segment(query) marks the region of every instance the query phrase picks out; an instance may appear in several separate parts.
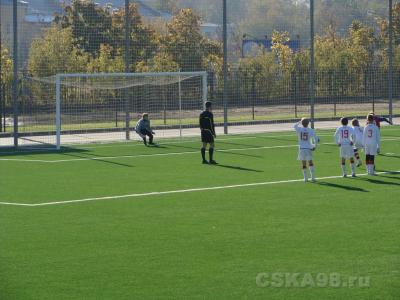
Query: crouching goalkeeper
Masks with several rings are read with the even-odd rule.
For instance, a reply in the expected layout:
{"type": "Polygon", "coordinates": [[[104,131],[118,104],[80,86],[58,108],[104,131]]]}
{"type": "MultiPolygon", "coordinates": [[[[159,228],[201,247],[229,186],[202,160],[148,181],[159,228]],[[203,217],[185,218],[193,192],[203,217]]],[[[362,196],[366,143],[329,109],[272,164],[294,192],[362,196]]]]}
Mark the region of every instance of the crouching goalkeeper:
{"type": "Polygon", "coordinates": [[[148,135],[149,139],[149,143],[150,145],[154,145],[153,141],[154,135],[155,134],[151,128],[150,123],[149,116],[147,113],[143,113],[142,117],[137,123],[135,127],[135,130],[138,135],[143,139],[143,143],[147,146],[147,142],[146,138],[148,135]]]}

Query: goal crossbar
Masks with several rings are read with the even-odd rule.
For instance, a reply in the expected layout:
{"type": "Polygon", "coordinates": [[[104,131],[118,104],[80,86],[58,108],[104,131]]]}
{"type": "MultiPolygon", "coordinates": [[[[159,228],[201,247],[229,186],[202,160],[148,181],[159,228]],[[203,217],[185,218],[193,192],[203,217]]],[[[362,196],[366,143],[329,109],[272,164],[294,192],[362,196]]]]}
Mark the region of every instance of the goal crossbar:
{"type": "MultiPolygon", "coordinates": [[[[145,73],[82,73],[58,74],[55,76],[56,98],[56,148],[61,150],[61,145],[62,123],[61,119],[62,109],[62,94],[61,89],[63,85],[63,80],[74,78],[90,79],[91,78],[122,78],[126,79],[129,78],[142,77],[159,78],[172,76],[177,78],[177,83],[179,83],[179,118],[182,118],[181,82],[193,77],[198,77],[202,78],[201,82],[202,86],[201,96],[202,98],[203,110],[207,99],[208,90],[207,83],[207,71],[199,71],[197,72],[167,72],[145,73]]],[[[128,125],[125,125],[126,139],[129,139],[129,133],[130,129],[128,125]]],[[[182,136],[182,124],[180,119],[179,128],[180,126],[180,136],[182,136]]],[[[147,82],[141,85],[151,85],[151,83],[147,82]]],[[[127,110],[127,124],[129,124],[128,119],[129,114],[127,110]]]]}

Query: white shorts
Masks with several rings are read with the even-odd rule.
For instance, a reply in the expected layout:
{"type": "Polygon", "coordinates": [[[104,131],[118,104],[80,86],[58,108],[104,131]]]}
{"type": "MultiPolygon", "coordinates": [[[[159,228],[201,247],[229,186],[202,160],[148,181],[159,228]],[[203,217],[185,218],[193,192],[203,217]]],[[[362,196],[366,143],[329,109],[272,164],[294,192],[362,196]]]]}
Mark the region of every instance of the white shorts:
{"type": "Polygon", "coordinates": [[[299,149],[298,156],[298,160],[305,161],[309,161],[313,159],[313,154],[311,149],[299,149]]]}
{"type": "Polygon", "coordinates": [[[349,145],[342,145],[340,148],[340,157],[343,158],[349,159],[354,157],[354,151],[353,146],[349,145]]]}
{"type": "Polygon", "coordinates": [[[376,145],[370,145],[366,144],[364,150],[365,148],[365,154],[368,155],[374,155],[374,156],[378,154],[378,146],[376,145]]]}

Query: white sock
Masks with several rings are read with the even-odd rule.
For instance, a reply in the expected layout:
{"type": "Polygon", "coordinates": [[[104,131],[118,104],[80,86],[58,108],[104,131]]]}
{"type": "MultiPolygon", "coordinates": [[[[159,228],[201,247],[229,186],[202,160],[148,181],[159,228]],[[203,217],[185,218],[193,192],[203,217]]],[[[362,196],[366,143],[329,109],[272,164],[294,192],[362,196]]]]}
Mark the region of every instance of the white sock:
{"type": "Polygon", "coordinates": [[[303,169],[303,174],[305,182],[306,181],[308,180],[308,176],[307,169],[303,169]]]}
{"type": "Polygon", "coordinates": [[[346,175],[346,165],[341,164],[343,165],[341,165],[342,170],[342,174],[345,175],[346,175]]]}
{"type": "Polygon", "coordinates": [[[313,166],[309,166],[309,168],[312,180],[315,180],[315,167],[313,166]]]}
{"type": "Polygon", "coordinates": [[[351,166],[352,174],[355,174],[355,164],[353,163],[351,163],[351,166]]]}
{"type": "Polygon", "coordinates": [[[368,175],[371,174],[371,165],[369,164],[365,167],[367,167],[367,173],[368,175]]]}

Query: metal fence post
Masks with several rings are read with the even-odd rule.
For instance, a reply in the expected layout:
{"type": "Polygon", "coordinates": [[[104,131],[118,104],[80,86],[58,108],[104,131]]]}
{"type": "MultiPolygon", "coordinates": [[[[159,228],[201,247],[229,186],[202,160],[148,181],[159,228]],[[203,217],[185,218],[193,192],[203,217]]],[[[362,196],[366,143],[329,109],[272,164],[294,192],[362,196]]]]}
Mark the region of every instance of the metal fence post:
{"type": "MultiPolygon", "coordinates": [[[[130,71],[130,37],[129,8],[130,0],[125,0],[125,73],[129,73],[130,71]]],[[[125,100],[124,104],[125,116],[125,130],[126,140],[130,140],[130,122],[129,103],[128,96],[129,98],[128,88],[125,88],[125,100]]]]}
{"type": "Polygon", "coordinates": [[[224,134],[228,134],[228,98],[228,85],[227,87],[228,81],[228,77],[227,79],[228,73],[228,60],[227,62],[228,57],[227,50],[228,52],[227,43],[227,1],[223,0],[223,79],[224,83],[223,90],[223,99],[224,121],[224,134]]]}
{"type": "Polygon", "coordinates": [[[13,127],[14,143],[14,147],[18,147],[18,41],[17,10],[17,0],[13,0],[13,76],[12,95],[13,101],[12,99],[13,107],[13,127]]]}
{"type": "MultiPolygon", "coordinates": [[[[2,69],[2,44],[1,25],[1,19],[0,22],[0,132],[4,131],[3,130],[3,125],[2,127],[3,120],[2,122],[4,112],[3,111],[3,96],[4,90],[3,92],[2,69]]],[[[5,132],[5,127],[4,130],[5,132]]],[[[0,12],[1,14],[1,10],[0,12]]]]}
{"type": "Polygon", "coordinates": [[[389,108],[389,118],[391,122],[393,118],[393,47],[393,11],[392,0],[389,0],[389,35],[388,56],[388,64],[389,62],[388,71],[388,88],[389,108]]]}
{"type": "Polygon", "coordinates": [[[311,127],[314,128],[314,122],[315,114],[314,110],[315,102],[315,88],[314,83],[315,85],[315,78],[314,80],[315,75],[314,54],[314,0],[310,0],[310,85],[309,89],[310,99],[310,111],[311,127]]]}

